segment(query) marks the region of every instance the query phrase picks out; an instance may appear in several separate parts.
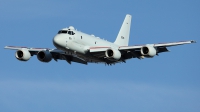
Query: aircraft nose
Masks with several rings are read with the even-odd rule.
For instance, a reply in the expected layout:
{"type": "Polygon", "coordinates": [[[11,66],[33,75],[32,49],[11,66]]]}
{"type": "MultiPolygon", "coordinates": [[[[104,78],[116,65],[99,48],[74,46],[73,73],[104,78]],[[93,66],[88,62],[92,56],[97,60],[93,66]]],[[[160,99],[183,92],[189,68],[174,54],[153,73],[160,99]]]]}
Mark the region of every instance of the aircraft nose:
{"type": "Polygon", "coordinates": [[[62,36],[58,35],[53,38],[53,43],[56,48],[66,47],[65,38],[62,36]]]}
{"type": "Polygon", "coordinates": [[[53,39],[53,43],[55,44],[59,44],[60,42],[60,37],[59,36],[55,36],[53,39]]]}

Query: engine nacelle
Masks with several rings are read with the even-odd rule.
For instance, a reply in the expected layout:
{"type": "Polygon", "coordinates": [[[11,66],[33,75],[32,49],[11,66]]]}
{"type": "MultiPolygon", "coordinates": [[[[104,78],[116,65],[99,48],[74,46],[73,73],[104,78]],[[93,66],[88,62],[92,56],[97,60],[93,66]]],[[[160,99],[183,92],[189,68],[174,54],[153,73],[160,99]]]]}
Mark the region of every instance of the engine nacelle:
{"type": "Polygon", "coordinates": [[[31,56],[30,52],[26,49],[21,49],[23,50],[18,50],[15,54],[15,56],[18,60],[23,61],[28,61],[31,57],[31,56]]]}
{"type": "Polygon", "coordinates": [[[116,60],[119,60],[121,58],[121,54],[119,50],[108,49],[105,53],[106,57],[116,60]]]}
{"type": "Polygon", "coordinates": [[[141,54],[146,57],[154,57],[157,53],[156,49],[152,46],[144,46],[146,47],[142,47],[141,50],[141,54]]]}
{"type": "Polygon", "coordinates": [[[38,60],[40,60],[42,62],[50,62],[52,59],[52,54],[48,51],[42,51],[38,52],[37,56],[38,60]]]}

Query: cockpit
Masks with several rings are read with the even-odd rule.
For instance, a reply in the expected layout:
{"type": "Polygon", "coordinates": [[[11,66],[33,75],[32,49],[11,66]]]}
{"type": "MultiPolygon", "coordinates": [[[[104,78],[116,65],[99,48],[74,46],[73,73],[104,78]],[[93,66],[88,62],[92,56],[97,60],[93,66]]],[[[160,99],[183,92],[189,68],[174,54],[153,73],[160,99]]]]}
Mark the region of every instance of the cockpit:
{"type": "Polygon", "coordinates": [[[59,31],[58,34],[66,34],[73,35],[76,34],[72,31],[76,29],[72,26],[68,27],[70,28],[65,28],[59,31]]]}
{"type": "Polygon", "coordinates": [[[72,31],[66,30],[61,30],[57,33],[60,34],[66,34],[73,35],[76,34],[72,31]]]}

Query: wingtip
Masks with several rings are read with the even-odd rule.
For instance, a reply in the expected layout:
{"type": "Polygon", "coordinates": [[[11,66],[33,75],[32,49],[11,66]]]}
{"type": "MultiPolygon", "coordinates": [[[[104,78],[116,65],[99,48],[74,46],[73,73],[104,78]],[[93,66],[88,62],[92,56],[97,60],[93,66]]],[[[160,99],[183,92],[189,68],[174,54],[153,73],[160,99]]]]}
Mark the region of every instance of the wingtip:
{"type": "Polygon", "coordinates": [[[191,40],[191,43],[198,43],[194,40],[191,40]]]}

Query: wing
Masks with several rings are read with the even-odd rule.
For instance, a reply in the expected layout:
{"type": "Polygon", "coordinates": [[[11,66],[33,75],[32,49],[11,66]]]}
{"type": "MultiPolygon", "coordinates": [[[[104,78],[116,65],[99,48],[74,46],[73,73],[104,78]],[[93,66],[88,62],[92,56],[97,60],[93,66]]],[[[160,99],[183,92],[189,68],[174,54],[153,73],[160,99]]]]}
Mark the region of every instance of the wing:
{"type": "MultiPolygon", "coordinates": [[[[166,47],[164,48],[168,47],[180,45],[194,43],[196,43],[196,41],[192,40],[190,41],[185,41],[175,42],[165,43],[151,44],[149,45],[152,45],[157,48],[163,48],[166,47]]],[[[145,46],[147,45],[136,45],[134,46],[125,46],[119,47],[119,50],[133,50],[140,49],[145,46]]]]}
{"type": "MultiPolygon", "coordinates": [[[[191,41],[187,41],[173,42],[166,43],[150,44],[142,45],[126,46],[122,46],[117,49],[121,52],[122,56],[122,61],[127,59],[134,58],[143,58],[140,49],[148,45],[153,46],[156,50],[158,55],[158,53],[166,52],[170,51],[166,48],[168,47],[180,45],[194,43],[196,43],[196,41],[192,40],[191,41]]],[[[105,52],[107,49],[111,49],[111,47],[91,47],[90,50],[89,50],[92,55],[97,57],[100,58],[106,58],[105,53],[105,52]]]]}
{"type": "Polygon", "coordinates": [[[75,55],[68,53],[65,52],[61,50],[57,49],[41,48],[30,48],[26,47],[12,46],[7,46],[3,47],[6,49],[17,50],[21,50],[25,49],[29,51],[31,55],[31,56],[36,55],[37,55],[38,52],[43,51],[49,51],[52,55],[52,57],[55,61],[60,60],[65,60],[70,64],[72,63],[70,62],[75,62],[83,64],[87,64],[88,63],[84,60],[80,58],[75,55]]]}
{"type": "Polygon", "coordinates": [[[128,50],[133,57],[133,58],[137,57],[135,58],[140,58],[142,55],[140,51],[142,47],[144,47],[148,45],[152,46],[157,50],[157,54],[160,53],[164,52],[168,52],[170,51],[166,48],[169,47],[174,46],[187,44],[196,43],[196,41],[192,40],[188,41],[184,41],[174,42],[165,43],[151,44],[141,45],[129,46],[125,46],[119,47],[119,51],[123,52],[125,51],[127,52],[128,50]]]}

